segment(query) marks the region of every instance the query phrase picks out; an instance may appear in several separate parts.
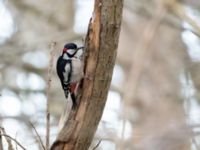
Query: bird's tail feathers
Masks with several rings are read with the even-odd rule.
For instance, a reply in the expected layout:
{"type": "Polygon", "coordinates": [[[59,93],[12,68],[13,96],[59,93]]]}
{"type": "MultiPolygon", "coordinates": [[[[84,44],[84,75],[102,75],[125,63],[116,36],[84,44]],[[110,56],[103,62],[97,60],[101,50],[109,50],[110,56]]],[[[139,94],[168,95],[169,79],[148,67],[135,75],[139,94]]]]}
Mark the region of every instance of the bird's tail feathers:
{"type": "Polygon", "coordinates": [[[71,98],[73,103],[72,108],[75,109],[77,107],[76,98],[75,94],[73,93],[69,94],[71,95],[71,98]]]}
{"type": "Polygon", "coordinates": [[[69,92],[68,90],[64,90],[65,96],[67,100],[69,92]]]}

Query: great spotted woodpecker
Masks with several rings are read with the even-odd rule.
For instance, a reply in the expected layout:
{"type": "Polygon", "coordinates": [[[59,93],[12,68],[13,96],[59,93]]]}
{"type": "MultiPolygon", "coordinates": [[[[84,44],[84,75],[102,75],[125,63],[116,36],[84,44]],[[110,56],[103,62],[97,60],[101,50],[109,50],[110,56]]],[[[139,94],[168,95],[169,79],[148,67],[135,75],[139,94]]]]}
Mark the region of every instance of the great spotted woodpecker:
{"type": "Polygon", "coordinates": [[[61,56],[58,58],[57,63],[57,73],[60,79],[62,87],[64,91],[66,99],[67,97],[68,99],[68,95],[70,92],[71,98],[73,103],[72,108],[74,108],[77,106],[75,92],[78,82],[80,81],[83,76],[83,64],[81,58],[80,60],[80,56],[77,56],[79,50],[83,49],[85,47],[80,47],[78,48],[76,44],[72,43],[69,43],[65,45],[61,56]]]}

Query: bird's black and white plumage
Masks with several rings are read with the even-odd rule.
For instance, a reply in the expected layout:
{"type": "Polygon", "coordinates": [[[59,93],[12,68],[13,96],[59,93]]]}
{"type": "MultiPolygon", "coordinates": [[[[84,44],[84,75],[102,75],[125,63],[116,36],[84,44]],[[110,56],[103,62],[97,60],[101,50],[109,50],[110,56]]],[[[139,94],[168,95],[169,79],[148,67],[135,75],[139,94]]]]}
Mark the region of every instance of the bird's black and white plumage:
{"type": "Polygon", "coordinates": [[[83,47],[77,48],[77,45],[73,43],[69,43],[65,45],[61,56],[58,58],[57,63],[57,73],[60,79],[62,87],[64,91],[66,99],[67,98],[68,98],[69,93],[70,93],[73,104],[73,108],[75,108],[77,104],[76,105],[76,101],[75,90],[78,83],[81,79],[83,76],[83,65],[82,61],[78,55],[80,55],[81,54],[77,52],[82,49],[83,49],[83,47]]]}

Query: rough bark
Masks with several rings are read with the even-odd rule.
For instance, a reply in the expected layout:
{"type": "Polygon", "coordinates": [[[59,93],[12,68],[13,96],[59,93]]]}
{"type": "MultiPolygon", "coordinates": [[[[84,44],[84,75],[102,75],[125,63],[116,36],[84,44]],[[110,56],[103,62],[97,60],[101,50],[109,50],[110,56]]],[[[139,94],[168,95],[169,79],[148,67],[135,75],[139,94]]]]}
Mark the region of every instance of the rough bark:
{"type": "Polygon", "coordinates": [[[123,0],[96,0],[95,2],[93,15],[90,22],[86,39],[85,48],[86,53],[85,62],[85,77],[82,84],[83,84],[81,89],[79,89],[80,102],[78,108],[70,111],[69,116],[63,127],[60,131],[55,142],[54,142],[50,150],[84,150],[88,149],[91,143],[99,122],[101,118],[106,101],[108,92],[109,89],[116,57],[116,49],[117,49],[122,16],[123,0]]]}

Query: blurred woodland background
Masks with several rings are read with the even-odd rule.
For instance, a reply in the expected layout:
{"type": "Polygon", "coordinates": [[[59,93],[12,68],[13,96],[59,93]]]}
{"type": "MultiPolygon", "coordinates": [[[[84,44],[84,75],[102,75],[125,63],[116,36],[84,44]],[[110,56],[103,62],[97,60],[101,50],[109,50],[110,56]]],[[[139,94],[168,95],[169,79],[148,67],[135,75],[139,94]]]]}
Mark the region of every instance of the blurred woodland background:
{"type": "MultiPolygon", "coordinates": [[[[200,0],[124,0],[123,17],[117,59],[110,89],[105,109],[100,123],[92,144],[91,149],[101,140],[98,150],[200,150],[200,46],[200,0]]],[[[46,91],[47,85],[48,67],[50,56],[50,46],[51,42],[56,42],[56,56],[54,62],[54,67],[50,92],[51,131],[50,135],[52,143],[55,138],[57,133],[59,119],[65,104],[71,102],[66,102],[60,83],[55,71],[55,63],[58,56],[61,52],[64,44],[68,42],[76,42],[79,46],[83,45],[90,17],[92,16],[94,0],[59,0],[55,1],[39,0],[0,0],[0,112],[0,126],[4,128],[6,133],[16,139],[26,148],[32,150],[42,149],[33,129],[29,122],[32,122],[43,140],[45,139],[46,123],[45,115],[46,107],[46,91]]],[[[9,145],[4,137],[2,138],[3,146],[6,150],[9,145]]]]}

